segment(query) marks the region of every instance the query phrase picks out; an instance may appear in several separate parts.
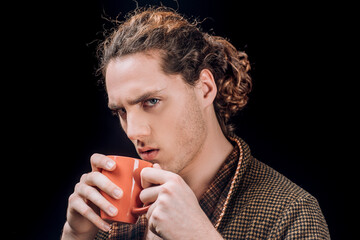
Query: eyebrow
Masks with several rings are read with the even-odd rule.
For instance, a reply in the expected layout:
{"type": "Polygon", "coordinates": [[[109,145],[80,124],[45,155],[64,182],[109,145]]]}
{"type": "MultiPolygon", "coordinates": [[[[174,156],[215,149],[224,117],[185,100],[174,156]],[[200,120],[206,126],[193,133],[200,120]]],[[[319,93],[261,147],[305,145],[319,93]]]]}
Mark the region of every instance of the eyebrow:
{"type": "MultiPolygon", "coordinates": [[[[146,100],[152,96],[159,94],[159,93],[165,89],[166,88],[161,88],[163,89],[157,90],[149,91],[142,94],[133,99],[128,99],[127,102],[130,105],[135,105],[142,102],[146,100]]],[[[115,104],[110,104],[108,105],[109,109],[113,110],[117,110],[122,108],[122,106],[115,104]]]]}

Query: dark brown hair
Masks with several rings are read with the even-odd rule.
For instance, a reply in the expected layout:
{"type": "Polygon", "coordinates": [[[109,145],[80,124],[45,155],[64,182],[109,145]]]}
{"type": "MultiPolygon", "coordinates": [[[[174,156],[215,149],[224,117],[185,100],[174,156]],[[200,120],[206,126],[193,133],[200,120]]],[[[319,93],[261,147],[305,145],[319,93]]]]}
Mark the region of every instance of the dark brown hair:
{"type": "Polygon", "coordinates": [[[162,61],[161,66],[164,73],[169,74],[181,74],[185,82],[193,86],[199,78],[201,70],[206,69],[210,70],[214,77],[218,90],[216,98],[214,102],[214,106],[218,120],[225,135],[232,133],[233,127],[228,120],[247,104],[248,99],[248,95],[252,87],[252,80],[248,73],[250,66],[246,53],[239,51],[230,43],[222,37],[210,35],[201,31],[196,23],[191,23],[175,11],[171,9],[162,7],[158,8],[152,8],[138,9],[128,16],[125,22],[120,22],[112,32],[98,48],[98,55],[100,62],[99,70],[105,78],[106,68],[110,60],[130,54],[141,52],[146,52],[152,50],[159,50],[162,57],[162,61]]]}

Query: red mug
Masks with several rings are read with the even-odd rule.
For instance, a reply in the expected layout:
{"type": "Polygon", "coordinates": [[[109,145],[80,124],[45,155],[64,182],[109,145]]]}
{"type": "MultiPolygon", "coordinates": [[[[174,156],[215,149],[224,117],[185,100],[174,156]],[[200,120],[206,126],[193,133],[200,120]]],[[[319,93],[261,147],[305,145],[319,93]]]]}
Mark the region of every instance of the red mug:
{"type": "Polygon", "coordinates": [[[130,223],[135,224],[139,216],[147,212],[149,206],[144,206],[139,197],[139,195],[142,189],[141,185],[141,181],[140,174],[141,170],[146,167],[152,167],[151,163],[146,161],[134,158],[121,156],[107,156],[116,162],[116,168],[112,171],[102,170],[102,173],[110,179],[114,183],[123,190],[123,197],[120,199],[115,199],[110,196],[104,192],[100,191],[103,196],[112,204],[118,209],[118,214],[113,217],[110,216],[105,212],[101,210],[100,213],[101,218],[106,220],[130,223]]]}

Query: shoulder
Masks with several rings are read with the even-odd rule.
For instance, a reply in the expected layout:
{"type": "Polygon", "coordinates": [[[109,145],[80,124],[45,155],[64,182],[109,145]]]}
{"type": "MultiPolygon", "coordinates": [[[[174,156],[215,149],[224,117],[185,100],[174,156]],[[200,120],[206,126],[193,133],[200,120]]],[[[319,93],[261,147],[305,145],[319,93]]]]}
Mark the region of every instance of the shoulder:
{"type": "Polygon", "coordinates": [[[249,196],[251,195],[252,199],[269,200],[269,201],[274,200],[286,203],[293,201],[299,198],[305,198],[311,196],[309,193],[280,173],[269,166],[253,157],[249,147],[241,138],[235,136],[230,140],[235,141],[240,150],[239,165],[239,171],[236,172],[234,177],[236,186],[242,195],[249,196]]]}
{"type": "MultiPolygon", "coordinates": [[[[247,163],[242,175],[237,182],[228,213],[227,223],[228,229],[243,229],[242,237],[247,236],[265,238],[263,237],[278,238],[283,238],[291,236],[298,237],[298,233],[302,236],[325,236],[319,239],[327,239],[329,235],[327,225],[317,201],[311,194],[269,166],[261,162],[251,156],[247,163]]],[[[229,231],[233,235],[233,231],[229,231]]]]}
{"type": "Polygon", "coordinates": [[[244,203],[245,202],[253,207],[257,206],[258,209],[262,209],[275,218],[279,218],[286,213],[291,213],[291,214],[300,210],[306,211],[311,215],[320,213],[322,218],[322,214],[317,200],[308,192],[271,167],[261,162],[254,158],[248,166],[248,171],[243,175],[242,181],[239,185],[240,190],[243,193],[238,195],[240,201],[244,203]]]}
{"type": "Polygon", "coordinates": [[[254,160],[249,173],[257,175],[253,177],[253,186],[249,186],[260,199],[264,198],[263,206],[267,206],[267,208],[273,216],[274,220],[271,227],[271,236],[275,238],[281,237],[294,238],[307,238],[326,239],[330,238],[327,225],[317,200],[312,195],[280,173],[263,163],[255,159],[254,160]]]}
{"type": "Polygon", "coordinates": [[[253,158],[250,163],[247,170],[242,179],[242,187],[246,188],[246,193],[265,200],[272,201],[278,205],[286,205],[291,203],[300,199],[312,198],[316,201],[308,192],[296,184],[280,173],[269,166],[253,158]]]}

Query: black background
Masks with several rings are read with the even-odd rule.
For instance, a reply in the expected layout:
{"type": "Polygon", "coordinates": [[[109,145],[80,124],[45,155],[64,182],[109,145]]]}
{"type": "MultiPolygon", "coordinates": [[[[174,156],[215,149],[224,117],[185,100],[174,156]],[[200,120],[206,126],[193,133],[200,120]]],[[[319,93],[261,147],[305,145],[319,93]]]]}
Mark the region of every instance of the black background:
{"type": "MultiPolygon", "coordinates": [[[[318,199],[328,224],[333,239],[346,239],[356,209],[354,195],[358,190],[351,185],[355,183],[356,155],[350,152],[358,141],[350,112],[356,114],[357,108],[352,106],[355,95],[350,93],[355,89],[356,77],[350,73],[354,50],[351,43],[355,34],[353,6],[336,4],[290,3],[279,4],[259,2],[250,4],[243,1],[208,1],[178,0],[178,5],[175,1],[163,0],[163,4],[176,9],[192,19],[204,20],[203,29],[227,38],[239,49],[247,52],[251,62],[254,87],[248,106],[233,120],[237,127],[237,134],[248,142],[254,156],[271,166],[308,191],[318,199]]],[[[121,12],[120,20],[127,12],[136,9],[136,3],[130,0],[114,1],[74,1],[65,0],[40,2],[16,2],[2,5],[2,15],[7,17],[2,20],[3,58],[2,94],[3,112],[3,163],[2,181],[5,201],[2,217],[8,239],[59,239],[65,219],[68,198],[82,174],[90,170],[89,157],[95,152],[136,156],[135,152],[120,129],[117,121],[107,109],[105,92],[97,85],[95,49],[99,40],[103,40],[103,28],[110,26],[102,16],[114,18],[121,12]]],[[[139,6],[150,4],[160,5],[160,1],[138,1],[139,6]]]]}

